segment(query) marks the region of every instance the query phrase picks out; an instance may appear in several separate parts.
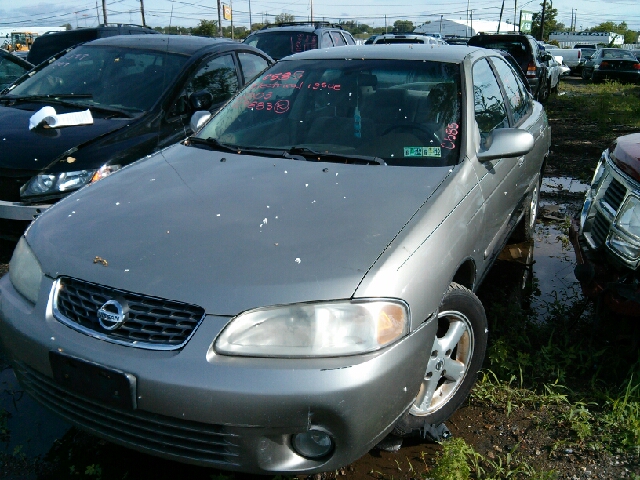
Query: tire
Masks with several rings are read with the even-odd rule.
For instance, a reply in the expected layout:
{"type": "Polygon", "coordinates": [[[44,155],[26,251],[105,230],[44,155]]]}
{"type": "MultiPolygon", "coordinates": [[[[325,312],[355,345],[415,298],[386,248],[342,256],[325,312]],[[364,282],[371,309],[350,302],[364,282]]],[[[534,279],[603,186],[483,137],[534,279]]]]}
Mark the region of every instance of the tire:
{"type": "Polygon", "coordinates": [[[547,83],[539,92],[538,97],[538,99],[539,103],[544,104],[546,103],[550,95],[550,86],[548,82],[547,83]]]}
{"type": "Polygon", "coordinates": [[[449,418],[462,404],[469,394],[475,382],[477,374],[483,363],[486,349],[488,333],[486,316],[482,304],[472,291],[456,283],[452,283],[444,297],[438,312],[438,332],[432,348],[432,353],[427,365],[423,383],[413,406],[398,422],[394,431],[395,435],[406,436],[422,428],[426,424],[439,425],[449,418]]]}
{"type": "Polygon", "coordinates": [[[510,238],[509,243],[517,243],[529,241],[533,239],[535,231],[535,225],[539,208],[540,186],[541,181],[537,181],[532,191],[527,196],[525,200],[525,211],[524,216],[520,222],[516,227],[510,238]]]}

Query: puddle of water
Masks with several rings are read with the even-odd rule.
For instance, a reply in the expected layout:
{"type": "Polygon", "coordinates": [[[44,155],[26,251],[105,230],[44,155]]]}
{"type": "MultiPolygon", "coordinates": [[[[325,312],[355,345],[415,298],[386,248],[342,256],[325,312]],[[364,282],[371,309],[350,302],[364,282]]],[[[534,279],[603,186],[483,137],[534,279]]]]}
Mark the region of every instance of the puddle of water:
{"type": "Polygon", "coordinates": [[[589,189],[589,185],[588,185],[570,177],[544,177],[542,182],[541,189],[541,194],[556,194],[560,193],[583,194],[589,189]]]}

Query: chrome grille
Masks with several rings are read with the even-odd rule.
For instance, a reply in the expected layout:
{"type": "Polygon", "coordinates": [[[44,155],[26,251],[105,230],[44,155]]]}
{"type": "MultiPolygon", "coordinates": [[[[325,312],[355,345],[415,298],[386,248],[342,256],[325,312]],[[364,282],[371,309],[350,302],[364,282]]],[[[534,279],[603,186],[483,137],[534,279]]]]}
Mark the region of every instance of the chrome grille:
{"type": "Polygon", "coordinates": [[[86,333],[94,332],[97,336],[114,342],[143,348],[158,349],[174,349],[182,347],[188,340],[204,317],[204,309],[198,306],[138,294],[99,285],[63,276],[58,282],[55,298],[54,312],[59,320],[86,333]],[[128,306],[128,316],[124,324],[116,330],[104,330],[98,320],[97,312],[107,301],[117,299],[128,306]]]}
{"type": "Polygon", "coordinates": [[[591,237],[597,249],[598,248],[603,245],[606,239],[610,226],[608,221],[605,216],[601,212],[597,212],[594,218],[593,223],[591,229],[591,237]]]}
{"type": "Polygon", "coordinates": [[[27,392],[43,405],[68,421],[99,436],[134,448],[138,447],[158,454],[190,459],[199,463],[214,466],[239,466],[239,436],[226,432],[224,426],[204,424],[153,414],[139,410],[130,411],[104,405],[61,388],[50,378],[18,362],[13,366],[18,379],[27,392]]]}
{"type": "Polygon", "coordinates": [[[626,194],[626,189],[624,185],[619,182],[616,178],[612,178],[612,179],[603,196],[602,201],[606,203],[611,207],[612,211],[616,212],[620,206],[626,194]]]}

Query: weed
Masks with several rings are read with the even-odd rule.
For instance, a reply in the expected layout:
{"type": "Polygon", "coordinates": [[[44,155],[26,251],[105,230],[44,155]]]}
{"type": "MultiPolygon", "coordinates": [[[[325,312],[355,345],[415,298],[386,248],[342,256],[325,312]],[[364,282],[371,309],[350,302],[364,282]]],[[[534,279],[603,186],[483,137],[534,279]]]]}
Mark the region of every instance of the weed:
{"type": "Polygon", "coordinates": [[[473,458],[476,454],[472,447],[467,444],[462,438],[455,438],[442,443],[443,449],[437,455],[435,467],[428,473],[433,480],[466,480],[470,479],[471,469],[468,463],[469,457],[473,458]]]}

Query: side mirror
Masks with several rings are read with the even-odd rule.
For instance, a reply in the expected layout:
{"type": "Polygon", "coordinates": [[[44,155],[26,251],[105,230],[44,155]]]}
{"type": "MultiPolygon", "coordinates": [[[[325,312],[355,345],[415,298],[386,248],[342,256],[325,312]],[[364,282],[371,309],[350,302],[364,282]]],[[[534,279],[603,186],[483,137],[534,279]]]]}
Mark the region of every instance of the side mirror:
{"type": "Polygon", "coordinates": [[[208,111],[196,111],[192,116],[190,122],[190,127],[192,132],[196,132],[211,118],[212,114],[208,111]]]}
{"type": "Polygon", "coordinates": [[[189,98],[189,103],[193,111],[204,110],[208,110],[212,106],[213,102],[213,95],[209,92],[205,90],[201,90],[190,95],[189,98]]]}
{"type": "Polygon", "coordinates": [[[508,128],[506,129],[495,129],[485,140],[484,149],[477,153],[477,157],[480,162],[501,158],[521,156],[528,153],[533,149],[534,143],[534,137],[527,131],[515,128],[508,128]]]}

